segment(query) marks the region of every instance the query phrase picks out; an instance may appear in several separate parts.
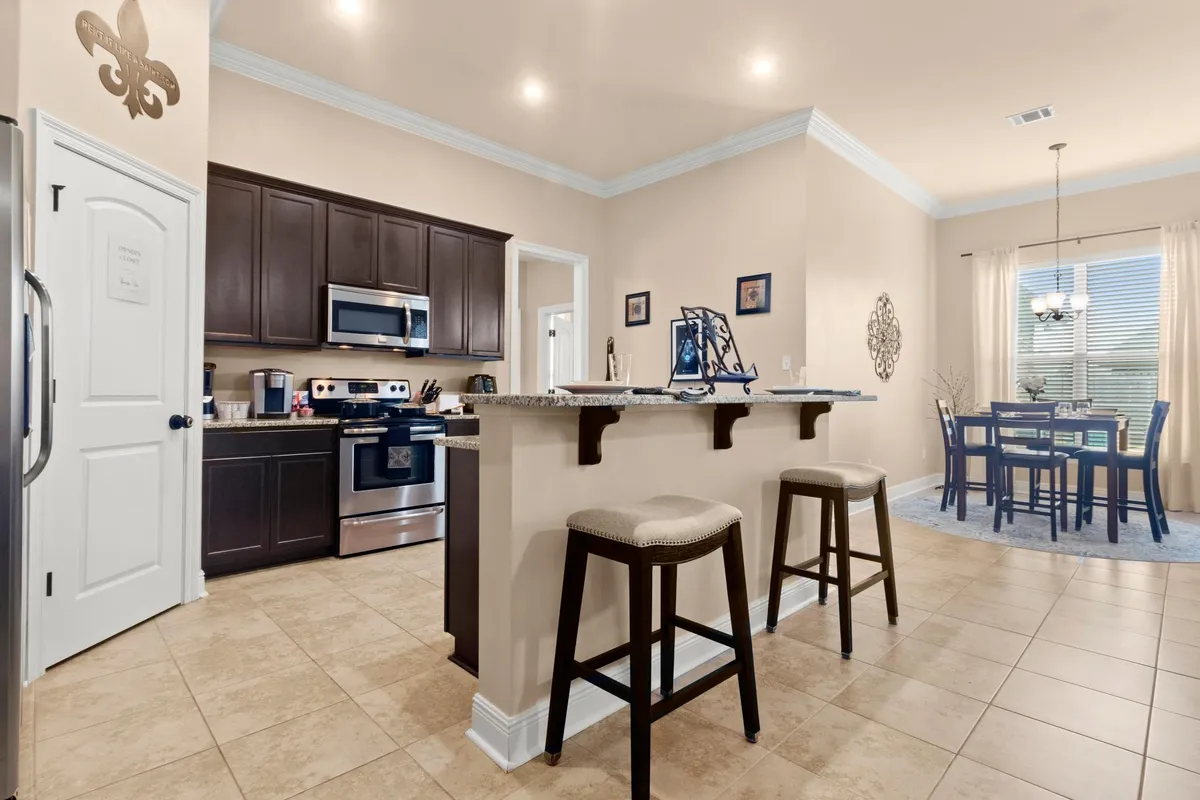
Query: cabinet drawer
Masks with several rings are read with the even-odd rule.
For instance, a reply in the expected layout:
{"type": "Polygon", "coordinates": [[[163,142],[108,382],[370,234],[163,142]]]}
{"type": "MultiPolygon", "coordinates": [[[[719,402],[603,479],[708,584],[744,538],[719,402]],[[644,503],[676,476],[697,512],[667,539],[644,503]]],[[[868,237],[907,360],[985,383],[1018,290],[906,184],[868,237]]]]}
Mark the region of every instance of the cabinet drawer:
{"type": "Polygon", "coordinates": [[[333,453],[335,446],[335,427],[321,429],[261,430],[227,430],[209,431],[204,434],[203,459],[272,455],[283,455],[297,453],[333,453]]]}

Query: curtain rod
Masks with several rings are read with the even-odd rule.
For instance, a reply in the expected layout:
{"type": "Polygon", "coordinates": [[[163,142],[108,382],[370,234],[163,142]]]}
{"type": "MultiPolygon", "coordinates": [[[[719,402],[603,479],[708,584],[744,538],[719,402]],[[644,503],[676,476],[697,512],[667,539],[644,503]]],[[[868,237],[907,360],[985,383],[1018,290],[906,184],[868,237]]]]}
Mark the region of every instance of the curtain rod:
{"type": "MultiPolygon", "coordinates": [[[[1152,226],[1141,228],[1087,235],[1071,237],[1060,239],[1019,245],[1017,249],[1023,249],[1062,243],[1073,242],[1080,242],[1087,240],[1119,235],[1125,235],[1160,230],[1162,226],[1152,226]]],[[[960,255],[960,257],[971,257],[975,253],[968,252],[960,255]]]]}

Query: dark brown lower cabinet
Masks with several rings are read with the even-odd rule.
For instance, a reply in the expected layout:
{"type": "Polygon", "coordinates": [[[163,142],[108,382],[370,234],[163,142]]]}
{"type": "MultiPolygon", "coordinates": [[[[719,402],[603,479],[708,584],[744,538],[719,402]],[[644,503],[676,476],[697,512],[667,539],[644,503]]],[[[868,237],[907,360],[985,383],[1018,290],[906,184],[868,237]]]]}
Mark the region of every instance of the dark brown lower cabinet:
{"type": "Polygon", "coordinates": [[[335,544],[336,461],[334,431],[308,429],[267,430],[222,430],[205,432],[202,478],[202,567],[207,577],[330,554],[335,544]]]}
{"type": "Polygon", "coordinates": [[[447,447],[447,534],[445,552],[445,630],[454,637],[455,645],[450,660],[474,675],[478,676],[479,642],[479,452],[447,447]]]}

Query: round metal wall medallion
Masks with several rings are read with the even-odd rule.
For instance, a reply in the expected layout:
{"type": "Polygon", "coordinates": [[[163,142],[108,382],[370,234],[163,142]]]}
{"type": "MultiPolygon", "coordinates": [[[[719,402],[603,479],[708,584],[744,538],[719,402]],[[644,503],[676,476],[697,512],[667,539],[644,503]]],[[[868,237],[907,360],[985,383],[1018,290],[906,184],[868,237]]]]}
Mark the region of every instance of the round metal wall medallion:
{"type": "Polygon", "coordinates": [[[882,293],[876,301],[868,323],[867,340],[870,355],[874,362],[875,373],[885,384],[893,376],[902,346],[902,334],[892,301],[887,293],[882,293]]]}

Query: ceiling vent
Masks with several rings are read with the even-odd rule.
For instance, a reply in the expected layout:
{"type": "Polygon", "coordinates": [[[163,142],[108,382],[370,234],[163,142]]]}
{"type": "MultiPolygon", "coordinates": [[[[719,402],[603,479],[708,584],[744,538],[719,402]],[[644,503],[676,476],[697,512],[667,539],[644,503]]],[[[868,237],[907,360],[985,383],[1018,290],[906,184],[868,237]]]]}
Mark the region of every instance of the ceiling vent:
{"type": "Polygon", "coordinates": [[[1014,126],[1020,126],[1050,118],[1055,115],[1053,107],[1049,105],[1006,117],[1014,126]]]}

